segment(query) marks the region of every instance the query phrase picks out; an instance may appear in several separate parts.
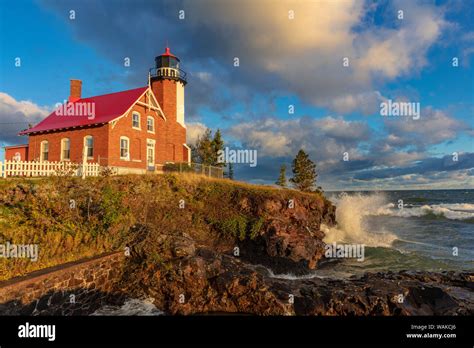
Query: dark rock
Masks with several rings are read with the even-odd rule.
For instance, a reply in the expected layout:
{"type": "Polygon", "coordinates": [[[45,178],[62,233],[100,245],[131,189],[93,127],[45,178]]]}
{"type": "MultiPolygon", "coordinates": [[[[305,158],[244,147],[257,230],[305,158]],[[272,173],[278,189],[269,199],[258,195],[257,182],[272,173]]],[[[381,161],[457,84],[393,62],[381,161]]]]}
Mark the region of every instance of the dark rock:
{"type": "MultiPolygon", "coordinates": [[[[18,314],[21,315],[32,315],[36,307],[37,303],[37,301],[36,300],[31,302],[25,306],[22,306],[18,314]]],[[[2,312],[0,308],[0,312],[4,313],[2,312]]]]}
{"type": "Polygon", "coordinates": [[[472,281],[474,277],[473,273],[422,273],[410,272],[365,274],[361,277],[354,277],[347,279],[298,279],[289,281],[284,279],[271,277],[265,269],[242,261],[232,256],[221,254],[213,250],[201,247],[196,251],[195,255],[168,261],[165,272],[160,265],[151,265],[138,271],[136,263],[130,262],[126,268],[128,273],[125,292],[132,296],[149,296],[153,298],[157,307],[171,314],[187,314],[223,312],[228,313],[242,313],[262,315],[385,315],[474,315],[474,294],[472,288],[472,281]],[[185,294],[185,302],[181,304],[179,300],[181,294],[185,294]]]}
{"type": "Polygon", "coordinates": [[[40,298],[36,306],[36,308],[38,311],[42,311],[48,308],[49,306],[49,301],[50,297],[48,296],[42,296],[44,297],[40,298]]]}

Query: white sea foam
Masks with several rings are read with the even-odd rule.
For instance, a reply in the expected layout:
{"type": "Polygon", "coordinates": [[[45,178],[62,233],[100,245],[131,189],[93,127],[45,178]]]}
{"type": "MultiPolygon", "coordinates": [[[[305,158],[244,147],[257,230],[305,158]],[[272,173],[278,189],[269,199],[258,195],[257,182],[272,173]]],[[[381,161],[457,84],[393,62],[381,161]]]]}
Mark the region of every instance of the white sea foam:
{"type": "Polygon", "coordinates": [[[364,244],[370,246],[379,246],[390,247],[393,241],[397,238],[393,233],[384,230],[382,225],[378,231],[369,230],[366,225],[366,217],[372,215],[377,215],[380,208],[387,205],[386,198],[382,193],[368,195],[358,194],[352,194],[350,195],[343,193],[333,200],[336,205],[336,216],[337,226],[329,228],[323,225],[321,228],[326,235],[324,239],[325,243],[331,243],[335,242],[364,244]]]}
{"type": "Polygon", "coordinates": [[[269,277],[274,278],[288,280],[300,280],[318,278],[324,279],[322,278],[327,278],[327,276],[323,276],[318,274],[313,273],[301,275],[297,275],[290,273],[285,273],[281,274],[275,273],[270,269],[266,267],[265,268],[268,273],[269,277]]]}
{"type": "Polygon", "coordinates": [[[92,316],[152,316],[164,315],[165,313],[156,308],[154,304],[152,299],[128,299],[120,306],[106,305],[95,311],[92,316]]]}
{"type": "Polygon", "coordinates": [[[435,215],[444,217],[451,220],[462,220],[474,218],[474,204],[463,203],[449,204],[427,205],[416,207],[405,207],[401,210],[392,203],[390,203],[381,207],[371,215],[382,215],[404,217],[420,217],[428,215],[435,215]]]}

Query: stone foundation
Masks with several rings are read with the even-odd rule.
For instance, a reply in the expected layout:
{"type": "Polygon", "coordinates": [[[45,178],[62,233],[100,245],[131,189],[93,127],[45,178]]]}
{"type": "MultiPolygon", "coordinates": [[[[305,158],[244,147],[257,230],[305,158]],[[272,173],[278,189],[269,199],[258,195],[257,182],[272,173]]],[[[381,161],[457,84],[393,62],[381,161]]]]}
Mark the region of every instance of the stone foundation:
{"type": "Polygon", "coordinates": [[[114,285],[121,279],[124,253],[118,252],[86,260],[66,264],[34,272],[26,276],[5,281],[0,283],[0,315],[88,315],[107,303],[120,303],[125,298],[114,285]]]}

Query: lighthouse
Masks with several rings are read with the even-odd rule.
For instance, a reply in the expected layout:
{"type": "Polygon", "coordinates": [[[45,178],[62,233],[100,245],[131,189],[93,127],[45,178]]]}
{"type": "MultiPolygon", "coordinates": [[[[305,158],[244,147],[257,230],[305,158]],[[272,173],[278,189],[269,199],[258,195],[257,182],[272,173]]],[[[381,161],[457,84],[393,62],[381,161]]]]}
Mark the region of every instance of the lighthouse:
{"type": "Polygon", "coordinates": [[[150,69],[150,82],[151,88],[158,102],[161,106],[166,117],[172,121],[174,121],[185,127],[184,114],[184,88],[187,83],[186,74],[180,67],[180,59],[171,52],[169,47],[166,47],[164,53],[155,57],[155,67],[150,69]]]}

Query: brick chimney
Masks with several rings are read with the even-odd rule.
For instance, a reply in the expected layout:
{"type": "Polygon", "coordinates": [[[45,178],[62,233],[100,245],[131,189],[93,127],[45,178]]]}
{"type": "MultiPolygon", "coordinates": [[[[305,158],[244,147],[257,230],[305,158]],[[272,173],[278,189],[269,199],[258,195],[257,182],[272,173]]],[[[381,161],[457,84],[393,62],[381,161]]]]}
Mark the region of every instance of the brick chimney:
{"type": "Polygon", "coordinates": [[[81,99],[82,83],[82,81],[81,80],[71,79],[70,82],[70,91],[69,102],[74,102],[80,99],[81,99]]]}

